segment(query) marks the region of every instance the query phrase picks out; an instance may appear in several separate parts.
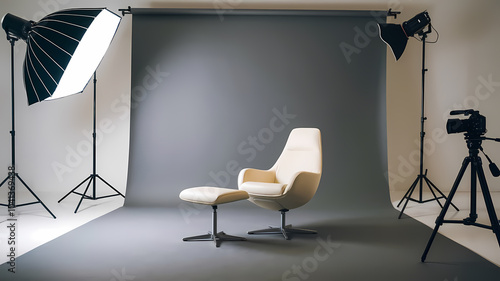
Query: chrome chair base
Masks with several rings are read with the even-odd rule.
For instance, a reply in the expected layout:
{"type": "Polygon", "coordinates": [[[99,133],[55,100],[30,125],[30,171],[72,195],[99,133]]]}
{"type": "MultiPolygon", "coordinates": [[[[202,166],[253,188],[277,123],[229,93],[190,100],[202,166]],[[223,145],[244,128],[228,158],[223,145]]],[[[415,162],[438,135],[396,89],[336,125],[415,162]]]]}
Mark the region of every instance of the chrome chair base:
{"type": "Polygon", "coordinates": [[[248,231],[248,234],[254,234],[258,235],[263,234],[282,234],[286,240],[290,240],[290,238],[289,234],[317,234],[317,231],[313,230],[298,228],[293,228],[292,225],[285,225],[286,212],[288,212],[288,210],[284,209],[280,210],[281,216],[281,226],[279,227],[270,227],[266,229],[255,230],[253,231],[248,231]]]}

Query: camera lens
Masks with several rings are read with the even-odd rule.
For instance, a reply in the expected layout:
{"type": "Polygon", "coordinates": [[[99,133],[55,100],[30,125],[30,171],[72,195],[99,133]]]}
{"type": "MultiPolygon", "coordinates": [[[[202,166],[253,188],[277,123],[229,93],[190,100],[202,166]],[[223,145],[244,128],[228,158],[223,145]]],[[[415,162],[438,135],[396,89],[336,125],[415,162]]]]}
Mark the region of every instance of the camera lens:
{"type": "Polygon", "coordinates": [[[448,119],[446,126],[447,132],[448,134],[457,133],[466,132],[468,127],[468,122],[467,124],[468,119],[463,120],[459,119],[448,119]]]}

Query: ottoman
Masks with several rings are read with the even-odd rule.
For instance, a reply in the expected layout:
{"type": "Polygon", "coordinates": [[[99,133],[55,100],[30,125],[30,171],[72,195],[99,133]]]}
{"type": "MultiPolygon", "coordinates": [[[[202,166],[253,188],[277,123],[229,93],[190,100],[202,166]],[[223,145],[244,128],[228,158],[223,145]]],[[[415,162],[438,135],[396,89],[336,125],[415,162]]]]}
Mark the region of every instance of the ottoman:
{"type": "Polygon", "coordinates": [[[212,214],[212,231],[206,234],[183,238],[183,241],[214,241],[216,246],[219,247],[222,241],[245,241],[245,238],[228,235],[223,232],[217,232],[217,205],[238,201],[241,200],[248,199],[249,195],[246,191],[227,188],[204,186],[199,187],[194,187],[183,190],[179,195],[180,199],[189,202],[212,206],[213,211],[212,214]]]}

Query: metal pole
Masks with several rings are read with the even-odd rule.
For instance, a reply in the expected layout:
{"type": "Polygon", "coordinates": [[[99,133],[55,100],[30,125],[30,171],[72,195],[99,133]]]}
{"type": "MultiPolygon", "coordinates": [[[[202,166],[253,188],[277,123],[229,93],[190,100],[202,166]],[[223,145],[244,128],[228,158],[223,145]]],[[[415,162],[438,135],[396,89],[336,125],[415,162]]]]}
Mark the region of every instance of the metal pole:
{"type": "MultiPolygon", "coordinates": [[[[425,48],[427,33],[423,33],[422,40],[422,86],[421,93],[422,91],[421,100],[421,122],[420,145],[420,178],[423,174],[423,155],[424,151],[423,150],[425,133],[424,128],[424,123],[426,119],[424,110],[425,106],[425,74],[427,70],[425,67],[425,48]]],[[[419,193],[419,200],[423,202],[423,181],[421,178],[419,185],[420,188],[419,193]]]]}
{"type": "Polygon", "coordinates": [[[212,207],[213,211],[212,224],[212,237],[216,237],[217,233],[217,205],[213,205],[212,207]]]}
{"type": "Polygon", "coordinates": [[[14,48],[15,42],[17,39],[11,37],[9,38],[11,45],[11,87],[12,93],[11,91],[12,111],[12,130],[10,131],[11,137],[12,154],[12,158],[11,162],[14,169],[15,167],[15,115],[15,99],[14,93],[15,95],[14,74],[14,48]]]}
{"type": "Polygon", "coordinates": [[[15,191],[16,187],[15,183],[16,179],[16,174],[15,151],[15,96],[14,73],[15,69],[14,62],[14,55],[15,49],[14,51],[15,41],[18,39],[8,36],[8,38],[11,44],[11,101],[12,111],[11,122],[12,120],[10,135],[11,133],[11,167],[10,171],[11,175],[9,181],[9,185],[8,208],[12,209],[16,207],[16,200],[15,191]]]}
{"type": "Polygon", "coordinates": [[[96,85],[97,81],[96,76],[96,70],[94,73],[94,81],[93,79],[94,85],[93,106],[93,157],[93,198],[96,199],[96,178],[95,180],[96,172],[96,85]]]}
{"type": "Polygon", "coordinates": [[[0,206],[6,206],[11,209],[18,207],[40,203],[51,215],[55,219],[56,217],[29,187],[21,178],[16,171],[15,150],[15,85],[15,81],[14,74],[15,69],[14,65],[15,43],[19,38],[12,37],[8,32],[7,34],[7,38],[11,44],[11,89],[12,91],[11,96],[12,114],[11,118],[12,122],[12,130],[10,131],[11,137],[11,150],[12,160],[8,175],[6,179],[0,184],[0,188],[7,180],[9,180],[8,184],[9,186],[8,205],[0,204],[0,206]],[[17,205],[15,201],[15,191],[16,187],[15,185],[16,177],[20,181],[31,194],[35,197],[37,201],[17,205]]]}

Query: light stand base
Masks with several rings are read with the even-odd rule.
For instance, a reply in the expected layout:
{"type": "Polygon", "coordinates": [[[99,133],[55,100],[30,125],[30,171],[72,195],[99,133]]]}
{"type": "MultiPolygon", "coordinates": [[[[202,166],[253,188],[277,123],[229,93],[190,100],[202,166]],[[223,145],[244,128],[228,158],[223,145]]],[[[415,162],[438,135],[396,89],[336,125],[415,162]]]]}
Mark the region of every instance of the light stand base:
{"type": "MultiPolygon", "coordinates": [[[[15,176],[24,186],[36,199],[38,201],[34,201],[29,203],[18,204],[20,205],[15,204],[14,206],[10,206],[7,204],[1,204],[0,202],[0,206],[10,207],[14,207],[15,208],[30,205],[36,204],[40,203],[51,216],[55,219],[57,218],[39,198],[32,190],[22,179],[17,172],[16,174],[15,172],[15,176]]],[[[0,183],[0,187],[9,179],[12,177],[9,175],[0,183]]]]}
{"type": "MultiPolygon", "coordinates": [[[[427,177],[427,169],[425,174],[419,174],[408,190],[400,201],[397,206],[399,208],[402,202],[405,201],[404,205],[399,214],[398,219],[400,219],[406,208],[409,201],[420,203],[425,203],[433,201],[437,201],[440,207],[443,208],[443,206],[439,200],[440,199],[448,199],[427,177]],[[418,200],[411,197],[418,183],[420,182],[420,189],[421,189],[424,182],[426,183],[434,198],[432,198],[425,200],[422,199],[422,190],[420,190],[420,198],[418,200]],[[440,194],[439,198],[436,194],[436,192],[440,194]]],[[[451,204],[455,209],[456,211],[460,211],[452,202],[451,204]]]]}
{"type": "Polygon", "coordinates": [[[80,200],[74,212],[76,214],[78,210],[83,200],[83,199],[96,200],[112,197],[117,196],[121,196],[124,198],[126,197],[116,189],[97,174],[92,174],[84,180],[64,196],[57,202],[59,203],[72,193],[76,194],[81,196],[80,200]],[[96,178],[100,179],[105,184],[116,192],[115,194],[108,195],[97,197],[96,194],[95,186],[96,182],[96,178]],[[87,181],[88,181],[88,183],[84,192],[85,193],[80,193],[76,191],[77,189],[87,181]],[[88,190],[92,182],[94,183],[94,187],[93,194],[92,196],[87,195],[88,190]]]}

